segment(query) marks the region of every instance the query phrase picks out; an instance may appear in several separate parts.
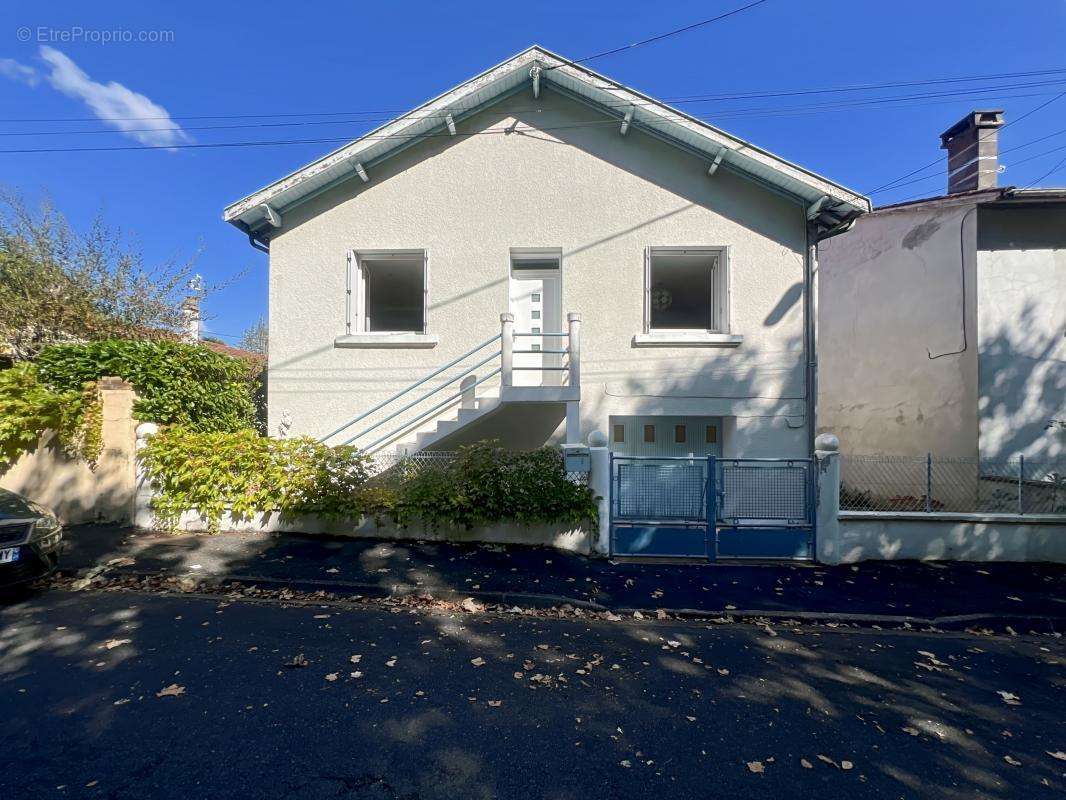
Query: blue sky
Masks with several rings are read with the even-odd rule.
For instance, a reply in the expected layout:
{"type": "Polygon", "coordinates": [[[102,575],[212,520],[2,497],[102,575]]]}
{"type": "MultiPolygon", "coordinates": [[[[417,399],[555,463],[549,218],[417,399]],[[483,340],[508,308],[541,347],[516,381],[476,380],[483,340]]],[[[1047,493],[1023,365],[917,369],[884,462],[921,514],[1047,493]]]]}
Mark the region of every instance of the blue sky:
{"type": "MultiPolygon", "coordinates": [[[[358,136],[389,113],[405,111],[534,43],[576,59],[687,24],[745,4],[745,0],[703,2],[381,3],[184,2],[167,4],[120,0],[93,3],[8,0],[0,10],[0,135],[0,145],[1,149],[227,142],[358,136]],[[206,126],[322,120],[308,116],[252,119],[188,119],[196,116],[309,114],[345,112],[327,124],[202,130],[206,126]],[[99,41],[110,32],[130,32],[133,42],[99,41]],[[122,118],[151,116],[162,120],[131,122],[122,118]]],[[[865,2],[770,0],[761,6],[714,25],[590,63],[589,67],[658,98],[816,88],[1065,68],[1066,3],[1061,0],[989,0],[865,2]]],[[[150,262],[199,254],[196,267],[210,284],[244,271],[243,277],[208,299],[209,330],[231,342],[266,309],[266,257],[250,248],[241,233],[220,221],[222,207],[339,145],[299,144],[268,147],[28,154],[0,153],[0,183],[36,202],[45,191],[77,227],[100,213],[137,240],[150,262]]],[[[940,157],[938,134],[973,107],[1003,107],[1008,122],[1066,89],[1066,72],[1038,77],[839,94],[678,104],[687,111],[859,191],[868,191],[940,157]],[[782,111],[815,103],[1034,82],[1045,83],[968,97],[933,98],[831,111],[782,111]]],[[[1001,149],[1049,137],[1001,160],[1009,166],[1000,183],[1026,186],[1066,158],[1066,133],[1066,97],[1003,132],[1001,149]],[[1012,168],[1011,161],[1037,156],[1012,168]]],[[[879,204],[943,190],[940,167],[919,174],[936,177],[874,196],[879,204]]],[[[1042,184],[1066,185],[1066,165],[1042,184]]]]}

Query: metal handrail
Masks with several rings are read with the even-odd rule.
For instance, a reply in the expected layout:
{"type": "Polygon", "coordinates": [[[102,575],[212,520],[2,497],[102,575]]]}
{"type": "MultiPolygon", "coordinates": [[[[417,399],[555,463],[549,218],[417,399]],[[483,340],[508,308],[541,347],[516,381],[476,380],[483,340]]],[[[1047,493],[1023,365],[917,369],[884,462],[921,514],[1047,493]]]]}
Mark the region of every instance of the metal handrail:
{"type": "Polygon", "coordinates": [[[421,385],[464,360],[485,347],[501,339],[502,334],[496,334],[452,361],[419,380],[397,393],[318,440],[320,442],[324,442],[375,412],[381,409],[421,385]]]}
{"type": "MultiPolygon", "coordinates": [[[[495,351],[481,361],[436,387],[417,399],[394,411],[384,418],[378,421],[346,440],[343,444],[349,444],[353,441],[362,437],[393,419],[397,416],[426,400],[444,388],[467,376],[480,367],[497,358],[501,355],[501,351],[495,351]]],[[[469,391],[470,386],[460,391],[460,395],[465,391],[469,391]]]]}
{"type": "MultiPolygon", "coordinates": [[[[413,419],[376,440],[363,449],[368,452],[372,451],[374,447],[396,436],[420,422],[428,416],[445,407],[461,397],[466,392],[499,374],[503,369],[498,368],[472,384],[447,398],[440,403],[420,414],[413,419]]],[[[347,443],[353,440],[349,439],[347,443]]]]}
{"type": "Polygon", "coordinates": [[[546,332],[542,333],[520,332],[514,332],[512,335],[517,338],[518,337],[569,337],[569,332],[546,332]]]}

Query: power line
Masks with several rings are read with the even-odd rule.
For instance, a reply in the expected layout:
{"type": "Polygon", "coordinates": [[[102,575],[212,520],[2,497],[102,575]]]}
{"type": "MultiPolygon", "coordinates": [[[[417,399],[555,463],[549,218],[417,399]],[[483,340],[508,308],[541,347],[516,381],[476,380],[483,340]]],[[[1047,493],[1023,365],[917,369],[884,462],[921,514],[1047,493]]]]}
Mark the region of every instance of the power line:
{"type": "MultiPolygon", "coordinates": [[[[948,91],[884,97],[860,98],[795,106],[767,106],[724,110],[715,114],[717,119],[784,115],[844,110],[856,107],[930,99],[954,100],[998,91],[1040,87],[1048,85],[1060,85],[1066,82],[1065,78],[1057,80],[1011,84],[988,87],[974,87],[948,91]]],[[[393,118],[355,118],[342,120],[307,120],[284,122],[259,122],[219,125],[130,128],[102,128],[68,131],[0,131],[0,137],[23,136],[49,136],[180,132],[258,128],[303,127],[317,125],[348,125],[390,122],[393,118]]],[[[448,114],[406,115],[405,120],[444,119],[448,114]]],[[[658,105],[655,101],[633,103],[621,102],[607,105],[611,108],[658,105]]],[[[708,102],[722,98],[700,98],[672,101],[682,103],[708,102]]],[[[510,109],[511,113],[534,112],[536,108],[520,109],[510,109]]],[[[997,97],[1027,97],[1033,94],[1012,94],[997,97]]],[[[744,99],[739,97],[729,99],[744,99]]]]}
{"type": "Polygon", "coordinates": [[[1024,187],[1024,189],[1029,189],[1046,179],[1061,169],[1066,163],[1066,158],[1063,158],[1050,170],[1024,187]]]}
{"type": "MultiPolygon", "coordinates": [[[[984,137],[977,137],[972,144],[960,151],[962,153],[969,151],[993,135],[1021,121],[1045,108],[1064,96],[1066,96],[1066,92],[1062,92],[1049,100],[1037,106],[1015,119],[992,131],[984,137]]],[[[934,160],[934,161],[871,190],[863,193],[868,196],[892,187],[900,181],[915,175],[931,167],[938,165],[947,158],[946,154],[934,160]]]]}
{"type": "MultiPolygon", "coordinates": [[[[95,147],[20,148],[0,149],[0,154],[12,154],[197,149],[274,146],[278,145],[311,144],[418,138],[451,135],[447,134],[420,133],[408,134],[397,133],[380,135],[329,137],[234,142],[178,143],[162,145],[138,145],[95,147]]],[[[996,91],[1000,86],[987,89],[968,89],[961,92],[942,92],[868,99],[802,106],[742,109],[716,114],[716,120],[749,116],[841,111],[860,106],[871,108],[877,104],[907,102],[934,97],[943,102],[956,102],[960,95],[968,96],[978,92],[996,91]]],[[[251,127],[282,127],[292,125],[330,124],[324,121],[305,121],[289,123],[259,123],[246,125],[193,127],[188,130],[221,130],[251,127]]],[[[615,119],[585,121],[567,125],[537,127],[528,129],[546,131],[618,124],[615,119]]],[[[124,134],[138,132],[162,133],[185,130],[180,128],[147,128],[124,130],[104,130],[66,133],[101,133],[124,134]]],[[[466,136],[515,132],[508,128],[457,135],[466,136]]],[[[346,120],[335,124],[353,124],[375,120],[346,120]]],[[[908,184],[897,183],[876,192],[908,184]]],[[[1038,110],[1041,106],[1018,118],[1015,122],[1038,110]]],[[[919,172],[933,165],[927,165],[911,174],[919,172]]],[[[0,135],[32,135],[22,134],[0,133],[0,135]]],[[[676,121],[684,118],[666,116],[676,121]]],[[[1055,99],[1066,94],[1057,94],[1055,99]]],[[[1014,95],[1021,97],[1032,95],[1014,95]]]]}
{"type": "MultiPolygon", "coordinates": [[[[1062,145],[1004,165],[1003,166],[1009,169],[1017,167],[1025,163],[1036,160],[1066,150],[1066,145],[1062,145]]],[[[1043,175],[1024,187],[1027,189],[1044,180],[1059,169],[1066,161],[1065,160],[1043,175]]],[[[898,205],[925,196],[925,191],[910,195],[886,205],[898,205]]],[[[1066,129],[1027,143],[1010,149],[1016,150],[1066,132],[1066,129]]],[[[937,174],[921,180],[929,180],[943,177],[937,174]]]]}
{"type": "MultiPolygon", "coordinates": [[[[170,150],[254,147],[310,144],[351,143],[357,141],[407,140],[420,138],[451,137],[450,133],[427,133],[343,136],[232,142],[182,143],[151,145],[23,148],[0,149],[0,154],[14,154],[170,150]]],[[[480,135],[492,135],[585,128],[619,124],[616,119],[597,119],[564,125],[552,126],[530,127],[519,130],[514,127],[456,134],[459,138],[480,135]]],[[[855,105],[827,107],[819,106],[801,106],[776,109],[753,109],[748,111],[761,111],[771,115],[844,111],[855,105]]],[[[182,129],[149,128],[120,131],[101,130],[92,132],[119,134],[138,132],[164,133],[177,131],[182,129]]],[[[731,115],[727,113],[716,116],[716,120],[759,115],[739,112],[731,115]]],[[[205,126],[204,129],[230,129],[261,126],[205,126]]],[[[665,116],[665,120],[682,121],[683,117],[665,116]]],[[[921,99],[917,97],[891,99],[895,101],[921,99]]],[[[956,98],[940,102],[958,102],[956,98]]],[[[283,126],[287,123],[279,123],[269,127],[283,126]]],[[[296,125],[314,123],[290,123],[296,125]]],[[[1023,97],[1031,95],[1017,95],[1023,97]]]]}
{"type": "MultiPolygon", "coordinates": [[[[1012,147],[1000,150],[999,153],[1001,155],[1031,146],[1042,141],[1059,136],[1066,133],[1066,128],[1058,131],[1051,133],[1012,147]]],[[[908,181],[898,183],[886,189],[873,191],[869,194],[876,194],[885,191],[890,191],[921,182],[943,178],[942,174],[936,174],[918,178],[908,181]]],[[[1066,148],[1066,146],[1057,148],[1018,161],[1008,166],[1014,166],[1066,148]]]]}
{"type": "MultiPolygon", "coordinates": [[[[864,91],[989,80],[1002,80],[1027,77],[1038,77],[1066,73],[1066,67],[1018,72],[949,77],[830,87],[813,87],[784,90],[757,90],[749,92],[718,94],[700,94],[661,98],[664,103],[687,103],[769,98],[864,91]]],[[[121,117],[110,117],[108,121],[201,120],[285,119],[304,117],[333,117],[372,114],[406,114],[408,110],[379,110],[363,110],[223,115],[180,115],[121,117]]],[[[42,123],[97,122],[99,117],[42,118],[0,118],[0,123],[42,123]]],[[[443,119],[449,112],[443,111],[423,116],[443,119]]],[[[632,104],[627,101],[619,100],[617,104],[621,108],[632,104]]],[[[1005,85],[1000,87],[989,87],[989,91],[999,88],[1009,88],[1005,85]]],[[[618,87],[610,86],[603,88],[615,91],[618,87]]],[[[637,105],[649,104],[655,101],[646,101],[637,105]]]]}
{"type": "MultiPolygon", "coordinates": [[[[743,6],[721,14],[712,18],[693,23],[674,30],[626,45],[567,62],[569,65],[574,65],[637,48],[638,47],[668,38],[717,22],[764,4],[768,0],[756,0],[743,6]]],[[[551,67],[547,69],[554,69],[557,67],[551,67]]]]}

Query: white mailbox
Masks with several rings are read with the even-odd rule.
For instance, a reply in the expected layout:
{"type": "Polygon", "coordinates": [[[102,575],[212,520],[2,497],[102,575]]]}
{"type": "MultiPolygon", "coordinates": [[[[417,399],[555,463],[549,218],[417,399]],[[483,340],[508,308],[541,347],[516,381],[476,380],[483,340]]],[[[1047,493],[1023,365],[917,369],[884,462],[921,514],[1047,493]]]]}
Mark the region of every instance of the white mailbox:
{"type": "Polygon", "coordinates": [[[582,445],[563,445],[564,464],[565,470],[569,472],[587,473],[591,471],[591,461],[589,447],[582,445]]]}

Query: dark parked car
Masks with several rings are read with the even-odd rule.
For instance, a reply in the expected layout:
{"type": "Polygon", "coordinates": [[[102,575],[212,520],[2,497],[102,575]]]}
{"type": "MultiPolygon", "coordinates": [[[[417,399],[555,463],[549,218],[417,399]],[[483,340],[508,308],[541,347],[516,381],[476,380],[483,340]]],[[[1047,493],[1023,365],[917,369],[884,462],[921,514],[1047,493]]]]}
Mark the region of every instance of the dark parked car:
{"type": "Polygon", "coordinates": [[[59,548],[63,534],[61,525],[54,514],[33,501],[12,492],[0,489],[0,589],[9,589],[49,575],[57,569],[59,548]]]}

